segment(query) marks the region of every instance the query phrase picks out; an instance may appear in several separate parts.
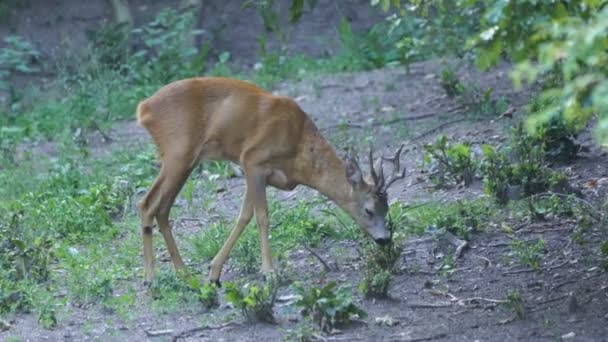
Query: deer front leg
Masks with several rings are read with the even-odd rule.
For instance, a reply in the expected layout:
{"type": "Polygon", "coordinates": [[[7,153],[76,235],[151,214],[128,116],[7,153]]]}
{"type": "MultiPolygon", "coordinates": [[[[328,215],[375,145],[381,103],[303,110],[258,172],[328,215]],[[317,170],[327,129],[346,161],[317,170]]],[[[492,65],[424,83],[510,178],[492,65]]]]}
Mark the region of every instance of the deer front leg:
{"type": "Polygon", "coordinates": [[[266,192],[266,180],[271,170],[266,171],[262,170],[257,172],[257,176],[254,178],[253,205],[259,232],[262,262],[262,274],[267,275],[273,271],[271,254],[269,244],[269,219],[266,192]]]}
{"type": "Polygon", "coordinates": [[[220,285],[220,279],[222,268],[228,257],[230,252],[244,229],[248,224],[250,222],[253,215],[253,204],[251,200],[251,193],[249,184],[248,180],[240,213],[235,226],[223,246],[213,259],[210,265],[210,269],[209,278],[210,282],[220,285]]]}

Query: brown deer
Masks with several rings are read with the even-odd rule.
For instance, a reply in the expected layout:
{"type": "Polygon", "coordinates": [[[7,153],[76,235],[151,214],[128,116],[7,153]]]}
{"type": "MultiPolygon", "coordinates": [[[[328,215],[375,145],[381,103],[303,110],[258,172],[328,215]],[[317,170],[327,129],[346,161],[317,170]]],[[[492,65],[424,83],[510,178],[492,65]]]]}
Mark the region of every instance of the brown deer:
{"type": "Polygon", "coordinates": [[[235,226],[221,249],[211,262],[209,280],[218,284],[223,265],[240,235],[255,213],[260,236],[262,260],[262,272],[266,274],[272,271],[272,260],[268,241],[269,223],[266,189],[268,185],[284,190],[291,190],[300,184],[314,188],[325,195],[351,216],[364,232],[381,245],[390,243],[391,235],[385,219],[388,209],[386,189],[397,180],[405,177],[405,169],[399,170],[399,158],[403,145],[393,158],[382,158],[377,162],[378,172],[374,169],[371,147],[369,157],[371,178],[364,178],[357,161],[351,157],[341,160],[310,118],[292,99],[271,94],[247,82],[224,78],[193,78],[174,82],[165,86],[137,106],[138,123],[147,129],[158,149],[162,163],[160,173],[149,191],[138,204],[142,224],[145,280],[149,284],[153,278],[152,226],[156,220],[176,269],[182,269],[184,265],[174,240],[169,222],[169,213],[177,195],[195,166],[202,160],[226,160],[239,164],[244,170],[246,186],[242,207],[235,226]],[[383,159],[394,163],[392,177],[386,182],[382,168],[383,159]]]}

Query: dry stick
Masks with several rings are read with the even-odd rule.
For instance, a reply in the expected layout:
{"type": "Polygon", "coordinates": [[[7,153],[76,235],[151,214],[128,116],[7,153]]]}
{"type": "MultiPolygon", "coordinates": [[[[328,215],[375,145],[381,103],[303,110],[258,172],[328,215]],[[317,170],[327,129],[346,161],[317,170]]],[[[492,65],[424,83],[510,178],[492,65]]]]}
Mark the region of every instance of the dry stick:
{"type": "Polygon", "coordinates": [[[571,280],[566,281],[556,285],[551,288],[552,291],[557,289],[568,284],[573,283],[579,282],[581,281],[585,281],[595,277],[606,273],[606,271],[602,271],[588,276],[584,278],[571,280]]]}
{"type": "Polygon", "coordinates": [[[412,141],[421,139],[422,138],[442,129],[450,125],[461,122],[466,120],[466,118],[459,118],[461,119],[457,119],[450,121],[446,122],[440,125],[417,136],[411,139],[412,141]]]}
{"type": "Polygon", "coordinates": [[[539,311],[544,309],[544,307],[539,307],[546,304],[547,304],[564,299],[570,296],[570,294],[569,293],[560,296],[543,301],[536,303],[537,307],[533,309],[528,310],[528,312],[532,313],[533,312],[539,311]]]}
{"type": "Polygon", "coordinates": [[[479,255],[473,254],[472,255],[472,256],[483,260],[487,262],[488,265],[485,267],[489,267],[493,266],[493,264],[490,259],[479,255]]]}
{"type": "Polygon", "coordinates": [[[172,337],[171,341],[173,342],[177,342],[179,339],[183,339],[189,337],[198,332],[199,332],[207,330],[217,330],[225,328],[232,325],[241,325],[239,324],[234,322],[231,322],[216,326],[202,326],[186,330],[172,337]]]}
{"type": "Polygon", "coordinates": [[[538,234],[543,234],[547,232],[562,231],[569,231],[574,229],[576,228],[570,227],[567,227],[563,228],[551,228],[535,230],[532,229],[522,230],[517,231],[517,233],[521,233],[538,234]]]}
{"type": "Polygon", "coordinates": [[[338,127],[344,127],[355,128],[360,129],[373,127],[387,125],[403,121],[414,121],[429,118],[435,116],[439,114],[450,114],[455,112],[463,108],[463,106],[458,106],[449,109],[446,111],[435,111],[422,114],[415,116],[396,118],[391,120],[385,121],[377,121],[370,124],[352,123],[343,123],[331,125],[320,129],[322,131],[329,130],[338,127]]]}
{"type": "Polygon", "coordinates": [[[491,247],[489,248],[498,247],[503,247],[510,246],[510,243],[506,242],[501,242],[499,243],[483,245],[482,247],[491,247]]]}
{"type": "Polygon", "coordinates": [[[148,337],[154,337],[172,334],[175,331],[171,329],[164,329],[166,330],[162,330],[150,331],[146,330],[145,332],[148,337]]]}
{"type": "Polygon", "coordinates": [[[469,303],[475,301],[482,301],[497,304],[503,304],[508,302],[508,300],[504,300],[488,298],[478,297],[472,297],[470,298],[460,299],[458,300],[458,304],[463,305],[467,305],[464,303],[469,303]]]}
{"type": "Polygon", "coordinates": [[[322,264],[326,272],[330,272],[331,270],[330,266],[315,252],[304,243],[302,241],[302,246],[322,264]]]}
{"type": "Polygon", "coordinates": [[[561,264],[554,266],[543,268],[537,269],[539,270],[531,269],[526,269],[511,271],[507,271],[502,273],[502,275],[507,275],[525,273],[539,271],[548,271],[562,267],[566,265],[571,261],[567,260],[561,264]]]}
{"type": "MultiPolygon", "coordinates": [[[[413,338],[399,339],[394,340],[394,341],[401,342],[419,342],[428,341],[446,338],[449,335],[446,333],[440,333],[438,334],[426,337],[413,338]]],[[[394,335],[391,337],[398,337],[398,335],[394,335]]]]}
{"type": "Polygon", "coordinates": [[[454,253],[454,258],[458,260],[461,256],[465,248],[469,246],[468,242],[465,240],[460,239],[453,234],[448,232],[447,237],[449,243],[457,247],[454,253]]]}
{"type": "Polygon", "coordinates": [[[432,303],[414,303],[410,304],[406,304],[406,307],[411,308],[442,308],[451,307],[453,303],[436,303],[438,304],[432,303]]]}

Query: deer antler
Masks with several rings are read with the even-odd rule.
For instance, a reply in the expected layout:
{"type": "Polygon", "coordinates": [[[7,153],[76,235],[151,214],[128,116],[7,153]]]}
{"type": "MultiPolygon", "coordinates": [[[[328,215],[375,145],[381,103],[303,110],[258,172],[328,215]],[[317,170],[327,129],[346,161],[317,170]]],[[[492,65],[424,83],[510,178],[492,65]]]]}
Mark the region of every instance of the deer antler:
{"type": "Polygon", "coordinates": [[[382,189],[383,185],[384,185],[385,181],[383,170],[383,166],[382,159],[380,159],[379,172],[379,177],[375,170],[373,154],[373,147],[370,143],[369,159],[370,171],[370,173],[374,182],[375,187],[377,190],[382,189]]]}
{"type": "MultiPolygon", "coordinates": [[[[398,180],[405,178],[406,168],[400,171],[400,155],[405,145],[401,145],[400,147],[392,158],[389,158],[382,156],[382,160],[385,160],[393,164],[393,172],[386,185],[382,190],[386,192],[391,185],[398,180]]],[[[382,175],[383,181],[384,184],[384,175],[382,175]]]]}

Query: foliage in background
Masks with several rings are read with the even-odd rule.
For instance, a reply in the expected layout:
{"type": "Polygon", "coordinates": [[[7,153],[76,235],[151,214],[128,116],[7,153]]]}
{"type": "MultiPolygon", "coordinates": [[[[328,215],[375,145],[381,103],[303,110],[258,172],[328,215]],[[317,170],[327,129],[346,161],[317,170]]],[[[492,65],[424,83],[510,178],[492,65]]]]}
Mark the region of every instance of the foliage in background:
{"type": "Polygon", "coordinates": [[[511,200],[516,200],[536,194],[549,191],[560,193],[579,193],[569,184],[567,175],[549,168],[545,160],[545,142],[550,141],[549,135],[539,129],[536,136],[529,135],[524,129],[522,124],[513,129],[510,144],[502,148],[497,148],[487,145],[482,146],[484,157],[481,167],[486,192],[494,196],[499,203],[506,203],[511,200]]]}
{"type": "Polygon", "coordinates": [[[18,36],[9,35],[3,38],[5,46],[0,51],[0,90],[4,90],[13,93],[15,92],[11,85],[11,75],[16,72],[27,73],[32,73],[39,70],[34,65],[40,57],[40,52],[29,42],[18,36]]]}
{"type": "Polygon", "coordinates": [[[473,182],[477,166],[471,152],[471,144],[467,142],[452,144],[448,143],[447,136],[440,136],[434,144],[424,144],[423,147],[425,152],[424,157],[424,166],[428,165],[430,174],[429,179],[438,187],[442,188],[451,185],[457,185],[461,183],[467,186],[473,182]]]}
{"type": "MultiPolygon", "coordinates": [[[[59,134],[75,135],[82,130],[98,130],[106,132],[114,120],[133,117],[136,103],[170,81],[198,75],[205,69],[206,47],[199,51],[189,45],[192,35],[201,33],[193,29],[194,17],[192,13],[168,9],[160,11],[155,20],[127,34],[122,26],[109,25],[89,35],[90,46],[83,54],[65,57],[58,67],[57,92],[41,101],[26,97],[17,92],[10,107],[0,108],[0,124],[4,131],[1,135],[8,134],[5,129],[20,130],[20,141],[25,137],[55,137],[59,134]],[[129,42],[133,37],[143,49],[131,51],[129,42]]],[[[32,70],[28,61],[39,55],[28,43],[15,38],[14,44],[2,50],[0,60],[12,68],[23,71],[32,70]]],[[[5,143],[3,138],[2,149],[12,148],[11,142],[5,143]]]]}
{"type": "Polygon", "coordinates": [[[430,47],[437,55],[463,55],[468,51],[473,53],[480,68],[486,69],[498,63],[501,57],[506,56],[516,62],[514,77],[515,84],[519,85],[524,81],[543,80],[557,75],[558,82],[543,91],[542,96],[550,101],[531,116],[528,122],[530,130],[542,123],[557,118],[578,132],[595,116],[599,118],[596,125],[596,135],[603,146],[608,146],[608,58],[608,7],[605,1],[591,0],[576,1],[566,0],[533,0],[488,2],[481,0],[409,0],[405,6],[400,6],[403,1],[383,1],[371,0],[372,5],[381,4],[385,11],[394,6],[398,12],[389,17],[396,25],[419,22],[414,34],[407,32],[395,47],[406,46],[406,52],[430,47]]]}

